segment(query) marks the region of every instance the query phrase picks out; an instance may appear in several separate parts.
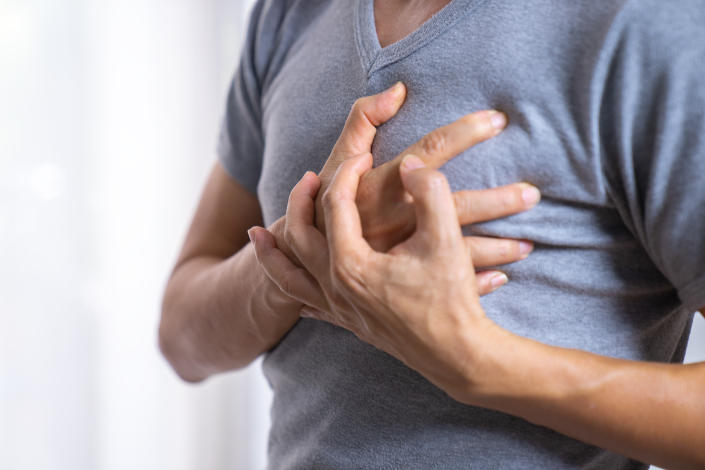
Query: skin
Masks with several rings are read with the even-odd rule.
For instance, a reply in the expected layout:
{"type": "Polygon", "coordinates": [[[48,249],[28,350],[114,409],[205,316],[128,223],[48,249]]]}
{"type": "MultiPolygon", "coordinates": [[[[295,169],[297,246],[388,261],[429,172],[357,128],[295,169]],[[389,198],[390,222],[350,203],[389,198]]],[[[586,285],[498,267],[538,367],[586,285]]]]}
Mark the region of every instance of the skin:
{"type": "MultiPolygon", "coordinates": [[[[437,325],[433,335],[420,339],[430,354],[420,358],[407,350],[405,363],[426,371],[426,376],[460,400],[508,412],[594,444],[670,468],[703,468],[702,422],[703,365],[681,366],[635,363],[604,358],[577,351],[549,347],[514,336],[489,323],[483,313],[473,307],[472,326],[459,322],[452,349],[438,350],[448,332],[442,321],[431,324],[417,314],[417,324],[437,325]],[[441,368],[419,365],[427,357],[441,363],[441,368]]],[[[268,259],[270,279],[255,258],[252,245],[246,243],[245,228],[263,223],[257,198],[227,176],[223,168],[215,163],[164,296],[159,338],[161,349],[182,379],[198,382],[215,373],[242,367],[278,342],[298,320],[303,303],[284,293],[293,291],[302,276],[304,285],[313,280],[284,242],[285,217],[268,227],[273,236],[254,229],[260,260],[268,259]],[[296,265],[283,255],[292,256],[296,265]],[[231,305],[241,306],[234,312],[231,305]]],[[[408,35],[449,1],[379,0],[375,2],[375,21],[382,48],[408,35]]],[[[365,172],[356,194],[362,229],[372,246],[389,249],[408,235],[415,223],[405,225],[407,233],[376,225],[373,218],[384,220],[396,212],[389,209],[365,214],[366,194],[384,190],[394,178],[392,169],[400,169],[398,164],[382,173],[365,172]]],[[[473,223],[473,214],[487,220],[531,207],[521,201],[519,188],[454,195],[459,223],[473,223]]],[[[479,267],[484,254],[488,266],[493,253],[500,245],[471,246],[471,257],[479,267]]],[[[519,245],[504,241],[501,259],[510,262],[519,245]]],[[[320,311],[304,309],[304,314],[340,324],[347,323],[343,314],[337,320],[325,318],[320,311]]],[[[414,248],[423,247],[422,243],[399,250],[389,255],[414,257],[414,248]]],[[[364,110],[368,131],[378,123],[374,110],[364,110]]],[[[441,301],[429,313],[458,316],[454,309],[443,310],[441,301]]],[[[346,292],[344,272],[338,272],[339,292],[346,292]]],[[[320,176],[328,181],[343,159],[320,176]]],[[[479,293],[493,289],[476,276],[479,293]]],[[[325,229],[321,199],[317,228],[325,229]]],[[[387,347],[401,358],[403,347],[387,347]]],[[[448,138],[430,138],[427,142],[447,142],[448,138]]],[[[466,266],[462,282],[469,283],[466,266]]],[[[409,318],[396,318],[397,324],[407,322],[409,318]]],[[[406,315],[403,311],[387,310],[397,315],[406,315]]],[[[362,130],[362,139],[372,138],[362,130]]],[[[474,298],[468,305],[477,307],[474,298]]],[[[459,250],[456,236],[454,249],[459,250]]]]}
{"type": "Polygon", "coordinates": [[[378,0],[374,2],[374,8],[375,24],[378,35],[378,39],[381,47],[385,47],[405,37],[410,34],[425,22],[429,18],[444,7],[451,0],[390,0],[380,1],[378,0]]]}
{"type": "MultiPolygon", "coordinates": [[[[417,222],[414,234],[385,253],[375,252],[362,236],[362,225],[354,202],[360,179],[371,166],[370,155],[357,156],[343,163],[322,198],[326,221],[327,239],[314,225],[315,199],[321,183],[314,173],[307,173],[292,191],[287,212],[287,229],[290,246],[307,270],[300,283],[307,289],[288,293],[313,307],[304,309],[304,315],[351,330],[358,338],[398,358],[460,402],[506,412],[589,443],[644,461],[668,468],[688,469],[705,468],[705,363],[681,365],[628,361],[543,344],[508,332],[487,318],[474,288],[475,276],[471,256],[464,247],[449,187],[442,174],[426,167],[422,161],[409,153],[399,170],[404,187],[413,197],[417,222]]],[[[257,226],[250,231],[259,260],[274,282],[288,260],[275,246],[273,236],[257,226]]]]}
{"type": "MultiPolygon", "coordinates": [[[[303,302],[290,296],[268,277],[256,259],[252,244],[247,242],[246,232],[249,227],[263,223],[257,198],[231,179],[217,162],[208,180],[178,259],[165,289],[159,332],[159,348],[180,377],[189,382],[199,382],[214,374],[245,367],[261,354],[275,346],[298,321],[303,302]]],[[[398,180],[401,156],[370,171],[360,184],[357,202],[368,239],[377,249],[383,251],[411,234],[415,226],[414,212],[409,197],[398,180]]],[[[404,102],[406,89],[399,83],[385,92],[358,100],[353,106],[342,133],[321,172],[320,178],[324,189],[341,163],[358,154],[369,154],[377,126],[394,116],[404,102]]],[[[421,156],[429,167],[437,168],[460,152],[498,134],[507,121],[500,112],[483,111],[468,115],[448,125],[433,131],[409,148],[421,156]]],[[[482,191],[458,191],[453,197],[458,223],[463,224],[502,217],[531,208],[539,201],[538,189],[523,183],[482,191]]],[[[530,254],[533,245],[527,241],[468,237],[463,240],[465,249],[473,254],[476,268],[495,266],[521,260],[530,254]]],[[[299,264],[286,239],[286,217],[282,217],[268,227],[280,249],[294,260],[294,268],[279,272],[279,283],[297,289],[299,264]]],[[[507,282],[507,276],[494,269],[477,274],[475,288],[479,295],[488,293],[507,282]]]]}

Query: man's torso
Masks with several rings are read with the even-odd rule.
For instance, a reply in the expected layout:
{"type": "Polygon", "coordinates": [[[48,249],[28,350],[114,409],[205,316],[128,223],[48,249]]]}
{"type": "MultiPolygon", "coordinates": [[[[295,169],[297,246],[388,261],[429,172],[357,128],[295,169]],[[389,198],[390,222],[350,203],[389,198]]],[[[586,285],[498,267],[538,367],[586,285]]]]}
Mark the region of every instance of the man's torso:
{"type": "MultiPolygon", "coordinates": [[[[467,228],[466,233],[535,240],[537,248],[527,260],[505,267],[511,283],[481,300],[489,317],[512,332],[554,345],[583,349],[605,355],[643,360],[681,361],[691,317],[680,308],[677,293],[646,255],[611,200],[603,166],[607,163],[599,137],[601,95],[610,60],[605,49],[624,2],[592,2],[455,0],[412,34],[382,50],[377,42],[371,0],[292,1],[281,23],[262,85],[262,125],[265,148],[258,193],[267,225],[285,213],[288,192],[306,170],[320,170],[356,98],[381,91],[400,79],[407,85],[408,97],[399,114],[379,129],[373,148],[376,165],[388,160],[429,131],[476,110],[496,108],[507,113],[511,124],[501,135],[458,156],[441,169],[454,190],[486,188],[526,180],[542,189],[542,203],[529,213],[467,228]]],[[[575,468],[641,468],[638,464],[502,413],[460,405],[395,359],[357,340],[350,332],[314,320],[302,319],[265,358],[264,370],[275,392],[270,443],[270,468],[575,468]]]]}

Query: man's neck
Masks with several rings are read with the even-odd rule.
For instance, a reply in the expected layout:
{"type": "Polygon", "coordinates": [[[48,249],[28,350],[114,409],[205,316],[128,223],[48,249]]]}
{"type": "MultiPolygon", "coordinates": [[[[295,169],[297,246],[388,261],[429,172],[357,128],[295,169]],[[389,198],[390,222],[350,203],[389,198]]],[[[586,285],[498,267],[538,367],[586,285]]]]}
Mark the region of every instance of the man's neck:
{"type": "Polygon", "coordinates": [[[379,41],[381,46],[385,47],[405,37],[414,31],[433,15],[447,5],[452,0],[374,0],[375,23],[379,41]]]}

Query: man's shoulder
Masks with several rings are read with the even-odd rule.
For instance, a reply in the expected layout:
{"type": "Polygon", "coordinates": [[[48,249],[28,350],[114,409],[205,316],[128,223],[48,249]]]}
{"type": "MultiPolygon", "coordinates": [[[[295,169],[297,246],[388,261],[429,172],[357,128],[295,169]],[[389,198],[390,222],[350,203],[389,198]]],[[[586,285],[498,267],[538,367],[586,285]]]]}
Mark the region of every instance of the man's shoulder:
{"type": "Polygon", "coordinates": [[[656,47],[660,44],[668,47],[705,45],[705,41],[696,42],[705,37],[705,0],[679,0],[675,2],[666,2],[659,0],[629,0],[624,2],[617,24],[626,36],[634,36],[647,43],[652,47],[656,47]]]}
{"type": "Polygon", "coordinates": [[[250,19],[250,27],[254,34],[254,46],[258,51],[258,55],[273,56],[278,50],[288,49],[319,16],[331,7],[342,4],[341,0],[258,0],[252,8],[252,13],[250,19]]]}

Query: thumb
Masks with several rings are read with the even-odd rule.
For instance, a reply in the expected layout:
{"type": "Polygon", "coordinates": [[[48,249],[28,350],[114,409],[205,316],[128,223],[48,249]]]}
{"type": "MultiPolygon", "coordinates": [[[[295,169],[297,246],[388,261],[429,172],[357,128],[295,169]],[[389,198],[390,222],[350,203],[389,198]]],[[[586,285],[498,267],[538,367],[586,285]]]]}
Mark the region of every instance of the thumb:
{"type": "Polygon", "coordinates": [[[376,133],[376,128],[390,119],[397,113],[403,103],[406,93],[406,88],[402,82],[398,82],[386,90],[380,93],[360,98],[354,103],[348,116],[343,130],[332,151],[345,159],[363,153],[370,152],[373,140],[376,133]]]}

